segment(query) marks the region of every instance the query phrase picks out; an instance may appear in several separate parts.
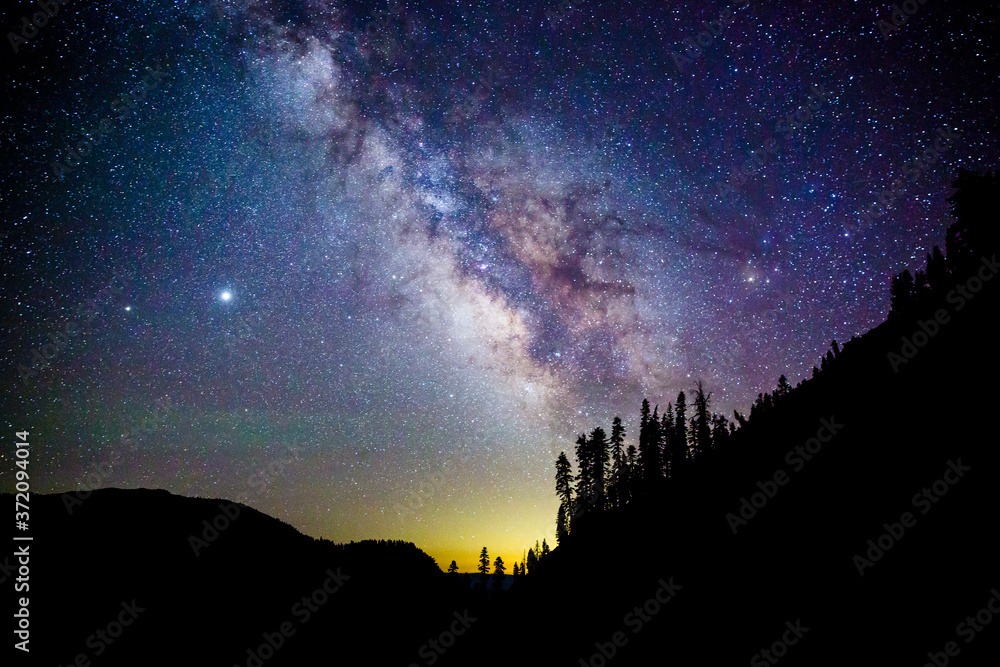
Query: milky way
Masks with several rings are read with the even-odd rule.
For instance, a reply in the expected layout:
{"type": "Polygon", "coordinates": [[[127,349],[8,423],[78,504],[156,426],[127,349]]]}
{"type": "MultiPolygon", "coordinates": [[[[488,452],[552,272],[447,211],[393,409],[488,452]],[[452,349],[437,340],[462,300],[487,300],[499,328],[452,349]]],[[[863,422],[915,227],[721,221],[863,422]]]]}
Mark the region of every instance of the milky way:
{"type": "MultiPolygon", "coordinates": [[[[3,227],[5,413],[9,427],[32,431],[42,492],[81,487],[98,469],[100,486],[145,487],[244,501],[315,536],[341,541],[370,537],[411,539],[445,565],[453,558],[470,570],[482,545],[512,561],[539,538],[554,542],[553,460],[582,433],[621,414],[632,437],[642,396],[662,405],[703,379],[718,412],[743,411],[783,373],[794,383],[807,376],[831,342],[861,334],[886,316],[890,278],[944,241],[951,181],[958,167],[996,167],[996,4],[927,2],[892,31],[879,24],[893,9],[876,3],[752,2],[728,10],[719,2],[431,4],[240,1],[69,5],[5,61],[3,227]],[[944,129],[958,137],[875,216],[862,215],[944,129]],[[43,365],[32,353],[81,316],[88,321],[43,365]],[[95,127],[103,136],[77,162],[72,150],[95,127]],[[94,298],[118,274],[123,285],[94,298]]],[[[3,452],[0,487],[13,487],[10,452],[3,452]]],[[[22,9],[5,16],[7,26],[19,25],[22,9]]]]}

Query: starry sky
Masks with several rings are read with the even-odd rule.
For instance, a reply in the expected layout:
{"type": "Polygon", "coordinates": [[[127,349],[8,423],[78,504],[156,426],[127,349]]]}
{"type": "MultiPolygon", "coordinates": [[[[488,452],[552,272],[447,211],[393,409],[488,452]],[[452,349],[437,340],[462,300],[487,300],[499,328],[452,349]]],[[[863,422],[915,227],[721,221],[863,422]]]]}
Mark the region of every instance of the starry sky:
{"type": "MultiPolygon", "coordinates": [[[[1,225],[3,420],[8,431],[31,431],[33,491],[49,493],[90,486],[144,487],[244,502],[313,535],[339,541],[375,538],[410,539],[439,561],[471,571],[482,545],[510,564],[542,537],[554,545],[554,460],[580,434],[621,414],[632,441],[643,395],[662,405],[703,380],[717,412],[743,411],[784,372],[793,384],[806,377],[834,338],[842,343],[885,319],[891,275],[919,265],[950,223],[946,201],[955,169],[997,167],[998,2],[928,0],[896,27],[890,5],[869,1],[619,2],[533,0],[496,3],[189,0],[132,2],[69,2],[15,52],[9,37],[3,46],[1,225]],[[48,360],[34,354],[70,323],[80,326],[48,360]],[[875,216],[862,215],[900,177],[897,195],[875,216]],[[955,137],[939,155],[931,148],[941,131],[955,137]],[[85,131],[101,135],[86,156],[85,131]]],[[[0,452],[0,490],[14,489],[12,450],[0,452]]],[[[14,31],[31,5],[21,0],[2,20],[14,31]]]]}

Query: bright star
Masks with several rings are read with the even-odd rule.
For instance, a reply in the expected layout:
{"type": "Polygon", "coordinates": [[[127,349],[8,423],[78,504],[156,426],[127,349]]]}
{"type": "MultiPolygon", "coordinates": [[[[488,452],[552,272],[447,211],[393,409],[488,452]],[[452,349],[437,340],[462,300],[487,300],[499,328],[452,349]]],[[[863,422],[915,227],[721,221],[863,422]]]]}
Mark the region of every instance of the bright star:
{"type": "Polygon", "coordinates": [[[232,296],[231,292],[227,291],[223,291],[220,296],[220,297],[223,301],[227,301],[231,300],[232,296]]]}

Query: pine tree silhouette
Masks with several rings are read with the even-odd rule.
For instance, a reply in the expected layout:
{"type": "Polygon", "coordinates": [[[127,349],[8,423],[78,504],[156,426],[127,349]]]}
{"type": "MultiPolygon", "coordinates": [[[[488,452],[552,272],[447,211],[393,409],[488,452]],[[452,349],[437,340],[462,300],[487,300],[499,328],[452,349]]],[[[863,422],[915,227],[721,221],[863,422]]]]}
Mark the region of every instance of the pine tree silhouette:
{"type": "Polygon", "coordinates": [[[687,434],[686,411],[686,397],[683,391],[680,391],[675,402],[675,432],[672,439],[675,450],[673,454],[673,458],[678,468],[683,467],[689,458],[689,453],[687,445],[688,434],[687,434]]]}
{"type": "Polygon", "coordinates": [[[720,414],[713,414],[712,419],[712,449],[716,451],[722,451],[728,442],[730,433],[729,428],[730,425],[726,417],[720,414]]]}
{"type": "Polygon", "coordinates": [[[993,252],[1000,244],[1000,234],[995,223],[995,208],[993,204],[1000,181],[1000,173],[990,172],[976,172],[961,168],[952,184],[956,191],[948,200],[952,205],[951,212],[955,220],[946,231],[946,262],[951,273],[965,275],[974,270],[980,259],[979,254],[993,252]]]}
{"type": "Polygon", "coordinates": [[[912,305],[914,301],[914,280],[908,269],[893,277],[891,288],[891,301],[889,317],[904,317],[909,314],[912,305]]]}
{"type": "Polygon", "coordinates": [[[789,394],[792,389],[785,375],[783,373],[779,378],[777,386],[774,394],[776,400],[789,394]]]}
{"type": "Polygon", "coordinates": [[[490,570],[490,560],[488,554],[487,547],[483,546],[479,560],[479,565],[478,570],[480,574],[480,586],[485,590],[487,583],[490,570]]]}
{"type": "Polygon", "coordinates": [[[641,470],[643,493],[648,494],[654,489],[659,479],[660,469],[658,455],[660,443],[658,405],[651,416],[649,412],[649,401],[644,398],[641,409],[641,414],[639,444],[639,463],[641,470]]]}
{"type": "Polygon", "coordinates": [[[623,498],[624,492],[623,488],[625,468],[625,453],[623,447],[625,431],[620,417],[616,415],[613,420],[610,440],[611,464],[610,482],[608,495],[610,506],[614,508],[620,508],[624,503],[623,498]]]}
{"type": "Polygon", "coordinates": [[[625,502],[631,502],[637,495],[638,473],[637,475],[638,465],[638,459],[636,447],[630,444],[626,451],[626,471],[624,488],[626,492],[625,502]]]}
{"type": "Polygon", "coordinates": [[[699,380],[695,392],[695,411],[694,446],[695,454],[699,457],[705,456],[711,448],[711,418],[709,410],[710,394],[705,393],[702,381],[699,380]]]}
{"type": "Polygon", "coordinates": [[[505,581],[505,566],[501,557],[498,555],[494,562],[493,585],[493,590],[495,593],[503,590],[505,581]]]}
{"type": "Polygon", "coordinates": [[[576,501],[573,506],[573,512],[570,521],[570,531],[572,532],[574,524],[586,511],[593,496],[593,480],[591,448],[586,435],[581,433],[576,442],[576,448],[577,468],[576,501]]]}
{"type": "Polygon", "coordinates": [[[591,510],[596,511],[602,511],[605,507],[605,487],[606,479],[609,469],[609,451],[605,432],[601,427],[595,427],[590,436],[589,445],[592,468],[592,487],[591,491],[592,497],[591,510]]]}
{"type": "Polygon", "coordinates": [[[565,453],[561,452],[556,462],[556,472],[555,479],[557,496],[566,512],[571,514],[573,506],[573,485],[571,465],[565,453]]]}
{"type": "Polygon", "coordinates": [[[671,478],[675,476],[677,472],[672,454],[675,428],[675,421],[673,407],[673,403],[669,402],[661,424],[662,454],[661,458],[664,478],[671,478]]]}
{"type": "Polygon", "coordinates": [[[689,418],[687,433],[688,431],[688,459],[694,460],[696,452],[696,439],[697,427],[696,418],[693,416],[689,418]]]}
{"type": "Polygon", "coordinates": [[[949,274],[946,261],[939,247],[935,245],[932,252],[927,255],[927,278],[931,290],[932,296],[941,296],[947,291],[949,274]]]}

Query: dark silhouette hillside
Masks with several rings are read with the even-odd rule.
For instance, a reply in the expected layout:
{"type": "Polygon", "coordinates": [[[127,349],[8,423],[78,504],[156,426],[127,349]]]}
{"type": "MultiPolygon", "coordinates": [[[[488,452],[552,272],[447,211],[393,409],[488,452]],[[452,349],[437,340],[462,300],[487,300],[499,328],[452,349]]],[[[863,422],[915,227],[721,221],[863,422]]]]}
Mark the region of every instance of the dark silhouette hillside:
{"type": "Polygon", "coordinates": [[[442,665],[769,665],[913,665],[936,664],[995,665],[1000,654],[1000,617],[985,625],[987,603],[1000,587],[997,529],[1000,471],[995,420],[998,372],[997,333],[1000,277],[985,280],[996,260],[995,213],[986,204],[995,193],[996,177],[962,173],[957,181],[956,222],[948,231],[948,261],[942,265],[937,252],[909,286],[894,280],[894,306],[889,321],[829,354],[814,376],[789,391],[760,399],[748,420],[725,441],[625,508],[586,512],[533,576],[522,577],[499,606],[441,661],[442,665]],[[502,619],[529,619],[512,632],[502,619]],[[904,340],[931,330],[903,353],[904,340]],[[929,324],[942,308],[947,319],[936,327],[929,324]],[[943,654],[949,641],[958,654],[943,654]],[[968,617],[980,626],[959,625],[968,617]]]}
{"type": "MultiPolygon", "coordinates": [[[[446,585],[445,576],[431,558],[408,542],[370,541],[340,545],[306,537],[290,526],[243,505],[233,506],[224,501],[186,498],[163,491],[103,489],[73,507],[69,514],[59,494],[31,496],[30,590],[31,638],[30,665],[70,665],[81,652],[95,665],[177,664],[246,666],[251,658],[246,651],[266,643],[262,633],[275,634],[286,621],[294,631],[263,665],[293,665],[335,661],[350,664],[406,665],[415,659],[418,647],[452,620],[452,612],[467,603],[460,592],[446,585]],[[95,632],[107,629],[133,601],[139,610],[117,638],[106,644],[95,632]],[[205,537],[205,521],[224,527],[222,504],[235,518],[195,552],[190,536],[205,537]],[[323,588],[326,581],[335,592],[313,597],[314,611],[301,602],[323,588]]],[[[2,584],[11,619],[15,573],[2,584]]],[[[3,502],[13,507],[13,497],[4,495],[3,502]]]]}

